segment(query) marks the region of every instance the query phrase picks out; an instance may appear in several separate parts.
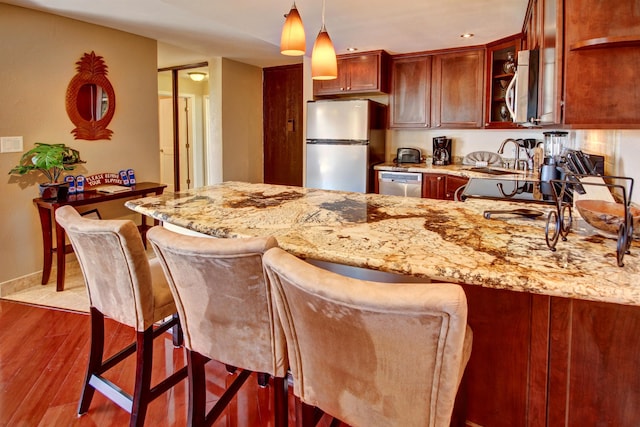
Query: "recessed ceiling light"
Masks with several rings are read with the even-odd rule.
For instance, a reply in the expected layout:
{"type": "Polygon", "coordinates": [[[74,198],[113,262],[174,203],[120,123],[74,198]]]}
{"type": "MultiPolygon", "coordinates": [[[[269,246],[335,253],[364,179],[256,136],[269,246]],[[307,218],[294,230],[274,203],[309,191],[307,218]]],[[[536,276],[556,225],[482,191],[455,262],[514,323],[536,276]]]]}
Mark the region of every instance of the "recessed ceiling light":
{"type": "Polygon", "coordinates": [[[463,33],[465,34],[461,34],[460,37],[465,38],[470,38],[474,37],[474,34],[472,33],[463,33]]]}
{"type": "Polygon", "coordinates": [[[350,52],[353,52],[358,50],[358,48],[352,47],[348,47],[346,50],[350,52]]]}

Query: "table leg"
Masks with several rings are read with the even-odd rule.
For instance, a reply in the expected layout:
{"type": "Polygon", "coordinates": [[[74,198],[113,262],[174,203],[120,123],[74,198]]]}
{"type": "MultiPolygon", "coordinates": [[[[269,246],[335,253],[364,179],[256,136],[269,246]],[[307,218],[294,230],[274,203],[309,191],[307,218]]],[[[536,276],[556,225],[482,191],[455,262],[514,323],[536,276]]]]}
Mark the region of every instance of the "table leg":
{"type": "Polygon", "coordinates": [[[41,224],[42,237],[43,241],[43,270],[41,284],[44,285],[48,282],[50,276],[52,264],[52,238],[51,217],[52,213],[49,209],[39,206],[38,207],[38,211],[41,224]]]}
{"type": "Polygon", "coordinates": [[[142,214],[141,217],[141,228],[140,226],[142,240],[143,242],[144,248],[147,249],[147,243],[146,236],[147,228],[146,215],[142,214]]]}
{"type": "Polygon", "coordinates": [[[56,233],[56,248],[57,268],[56,287],[56,291],[63,291],[64,289],[65,272],[66,262],[66,253],[65,232],[63,227],[61,227],[56,221],[55,225],[56,233]]]}

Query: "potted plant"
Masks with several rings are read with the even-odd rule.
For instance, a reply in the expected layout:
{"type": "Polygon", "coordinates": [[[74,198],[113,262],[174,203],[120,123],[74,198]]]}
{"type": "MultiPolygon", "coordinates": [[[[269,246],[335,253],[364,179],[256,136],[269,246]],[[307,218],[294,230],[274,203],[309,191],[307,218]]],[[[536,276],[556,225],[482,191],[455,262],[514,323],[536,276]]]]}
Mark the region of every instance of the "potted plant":
{"type": "Polygon", "coordinates": [[[58,182],[63,172],[67,171],[74,170],[77,164],[86,162],[80,159],[80,152],[63,144],[55,144],[35,143],[34,147],[23,154],[18,165],[10,170],[8,174],[23,175],[33,171],[40,171],[49,181],[39,184],[41,197],[48,200],[55,199],[64,199],[68,191],[68,183],[58,182]]]}

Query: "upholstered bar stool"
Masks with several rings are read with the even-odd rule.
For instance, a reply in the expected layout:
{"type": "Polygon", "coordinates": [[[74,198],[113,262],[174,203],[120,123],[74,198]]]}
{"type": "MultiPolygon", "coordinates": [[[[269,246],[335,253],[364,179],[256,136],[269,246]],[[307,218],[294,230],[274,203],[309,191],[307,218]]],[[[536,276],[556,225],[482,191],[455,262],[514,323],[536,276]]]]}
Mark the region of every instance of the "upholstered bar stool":
{"type": "Polygon", "coordinates": [[[80,415],[86,413],[96,390],[130,413],[130,426],[143,426],[149,403],[187,376],[186,365],[151,388],[151,379],[153,355],[153,339],[170,328],[178,326],[175,304],[161,267],[157,260],[148,260],[140,234],[135,224],[129,220],[100,220],[83,218],[73,207],[65,206],[56,210],[56,220],[65,230],[74,249],[84,277],[90,304],[91,324],[91,343],[89,360],[78,411],[80,415]],[[136,330],[136,342],[103,362],[104,338],[104,321],[105,315],[136,330]],[[134,390],[132,396],[103,377],[104,373],[135,352],[136,354],[136,369],[134,390]],[[167,319],[159,327],[153,325],[167,319]]]}
{"type": "Polygon", "coordinates": [[[266,373],[273,378],[274,422],[277,427],[287,426],[287,383],[286,378],[288,366],[284,333],[276,315],[267,286],[262,265],[263,252],[278,245],[275,238],[217,239],[179,234],[161,227],[155,227],[148,231],[147,236],[164,268],[170,287],[173,292],[184,333],[184,342],[187,353],[190,389],[189,400],[189,426],[211,426],[252,372],[259,373],[258,378],[264,378],[266,373]],[[242,370],[213,407],[208,412],[205,407],[206,385],[203,365],[211,359],[242,370]]]}
{"type": "Polygon", "coordinates": [[[467,324],[467,306],[465,294],[460,286],[453,284],[382,283],[350,278],[313,266],[276,247],[265,254],[264,263],[276,306],[286,335],[289,361],[294,383],[294,393],[302,402],[302,410],[297,411],[297,425],[307,427],[313,423],[306,417],[313,413],[304,405],[310,405],[354,427],[391,426],[403,427],[424,426],[449,427],[456,395],[471,349],[472,333],[467,324]]]}

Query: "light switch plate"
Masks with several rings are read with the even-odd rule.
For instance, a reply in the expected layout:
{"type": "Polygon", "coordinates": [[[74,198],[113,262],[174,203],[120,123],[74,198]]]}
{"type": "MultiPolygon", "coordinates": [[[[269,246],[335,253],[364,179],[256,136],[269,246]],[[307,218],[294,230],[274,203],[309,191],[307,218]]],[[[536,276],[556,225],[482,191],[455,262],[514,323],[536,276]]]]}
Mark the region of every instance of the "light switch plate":
{"type": "Polygon", "coordinates": [[[0,137],[0,153],[23,152],[23,136],[12,136],[10,137],[0,137]]]}

